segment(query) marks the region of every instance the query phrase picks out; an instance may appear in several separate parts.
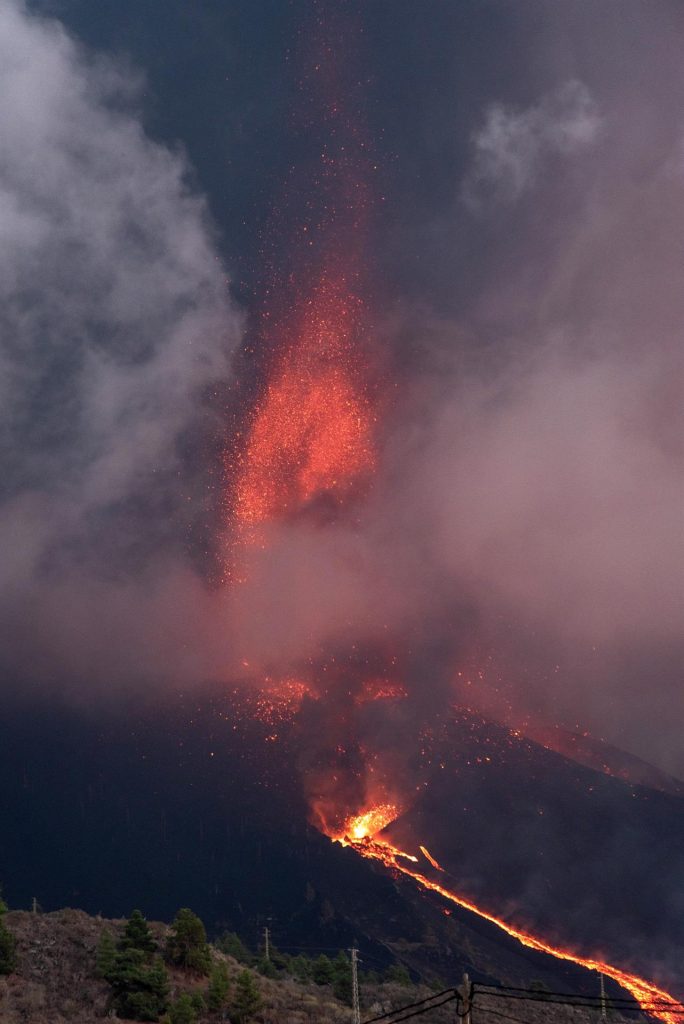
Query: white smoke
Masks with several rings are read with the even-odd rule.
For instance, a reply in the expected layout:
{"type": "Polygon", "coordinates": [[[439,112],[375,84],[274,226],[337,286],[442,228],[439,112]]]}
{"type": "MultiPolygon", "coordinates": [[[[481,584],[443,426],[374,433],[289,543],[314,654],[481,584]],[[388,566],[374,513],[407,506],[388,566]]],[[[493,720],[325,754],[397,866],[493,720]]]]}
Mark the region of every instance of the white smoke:
{"type": "Polygon", "coordinates": [[[0,123],[3,142],[0,161],[0,435],[3,474],[0,483],[0,598],[10,664],[29,670],[36,658],[44,670],[106,673],[106,663],[120,660],[148,669],[164,648],[154,633],[167,631],[166,646],[177,643],[177,622],[200,583],[183,556],[183,506],[203,496],[181,453],[184,438],[201,424],[203,396],[216,380],[228,376],[230,355],[240,330],[240,317],[232,307],[203,200],[191,191],[184,156],[148,139],[135,109],[141,81],[127,67],[94,57],[80,49],[57,22],[33,16],[17,1],[0,5],[0,123]]]}

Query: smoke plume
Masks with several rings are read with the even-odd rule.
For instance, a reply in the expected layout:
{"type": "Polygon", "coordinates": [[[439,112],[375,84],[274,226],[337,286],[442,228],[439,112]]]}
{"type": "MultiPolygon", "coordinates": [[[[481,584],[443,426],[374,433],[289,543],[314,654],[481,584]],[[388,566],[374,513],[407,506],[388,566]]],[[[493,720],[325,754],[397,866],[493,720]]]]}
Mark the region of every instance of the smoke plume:
{"type": "Polygon", "coordinates": [[[185,158],[146,137],[136,110],[142,82],[128,67],[84,53],[56,22],[29,15],[22,5],[10,1],[0,10],[0,120],[4,144],[0,167],[0,327],[2,478],[0,485],[0,613],[6,676],[56,679],[108,690],[133,677],[167,676],[183,654],[188,629],[198,643],[192,606],[205,591],[186,554],[193,518],[201,507],[208,482],[192,463],[193,438],[219,428],[205,399],[216,381],[228,375],[230,353],[240,332],[240,318],[228,302],[226,284],[202,199],[191,191],[185,158]]]}

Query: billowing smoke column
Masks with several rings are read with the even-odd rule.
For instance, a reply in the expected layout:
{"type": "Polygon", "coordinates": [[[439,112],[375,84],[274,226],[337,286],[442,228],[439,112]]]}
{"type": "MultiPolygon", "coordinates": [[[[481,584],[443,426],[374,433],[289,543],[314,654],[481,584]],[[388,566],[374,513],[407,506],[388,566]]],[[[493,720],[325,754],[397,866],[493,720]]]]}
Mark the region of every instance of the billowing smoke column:
{"type": "MultiPolygon", "coordinates": [[[[676,650],[677,582],[666,557],[676,550],[677,507],[681,499],[681,449],[656,407],[659,392],[665,394],[668,414],[677,412],[672,390],[663,387],[679,362],[671,331],[662,322],[657,354],[643,355],[622,305],[630,270],[607,269],[608,300],[586,277],[583,262],[621,236],[611,219],[597,227],[586,201],[587,175],[594,171],[593,202],[610,210],[609,187],[602,178],[600,148],[609,134],[605,115],[586,86],[571,77],[526,109],[491,106],[474,134],[459,201],[474,224],[493,235],[492,210],[504,224],[512,207],[522,208],[550,168],[582,213],[550,273],[541,267],[550,239],[521,238],[519,259],[529,246],[534,283],[517,268],[481,294],[465,321],[409,320],[402,328],[429,337],[420,374],[409,357],[381,369],[376,354],[392,330],[374,305],[375,270],[367,261],[369,211],[378,197],[369,184],[370,156],[357,116],[326,35],[333,24],[322,19],[304,79],[304,132],[319,126],[318,150],[300,182],[295,172],[288,185],[311,214],[300,218],[280,270],[270,273],[253,334],[263,351],[238,435],[228,454],[228,573],[234,588],[234,638],[251,678],[296,674],[305,684],[301,716],[304,778],[315,824],[332,837],[355,841],[372,836],[412,805],[442,719],[456,699],[518,724],[531,712],[575,714],[601,674],[614,680],[630,655],[642,660],[654,640],[666,665],[676,650]],[[486,350],[492,334],[504,340],[486,350]],[[472,336],[485,338],[479,352],[472,336]]],[[[402,852],[386,844],[362,850],[444,896],[445,888],[406,868],[402,852]]],[[[635,976],[629,983],[646,999],[657,991],[635,976]]],[[[560,951],[512,927],[534,948],[560,951]]],[[[568,958],[597,968],[602,963],[568,953],[568,958]]],[[[604,697],[592,694],[599,722],[604,697]]],[[[474,907],[450,891],[446,898],[474,907]]]]}
{"type": "MultiPolygon", "coordinates": [[[[301,61],[301,91],[292,122],[304,155],[293,167],[264,247],[264,286],[248,342],[249,388],[237,438],[227,457],[228,572],[240,581],[230,618],[231,645],[247,663],[247,675],[318,674],[329,658],[383,658],[414,704],[413,721],[424,721],[453,697],[520,728],[539,719],[600,731],[673,772],[683,768],[668,709],[682,709],[676,669],[681,653],[681,347],[676,325],[684,312],[672,274],[675,230],[668,220],[679,207],[682,184],[679,132],[666,101],[666,76],[651,68],[647,86],[668,112],[670,134],[647,123],[642,110],[617,102],[609,72],[585,68],[587,85],[571,65],[541,84],[528,104],[489,103],[474,112],[451,208],[419,228],[423,254],[427,235],[451,238],[455,301],[445,314],[395,297],[390,307],[379,300],[389,215],[377,230],[389,160],[373,155],[363,125],[362,31],[326,7],[301,61]],[[636,201],[643,174],[651,184],[647,202],[636,201]],[[648,715],[634,713],[654,688],[648,715]],[[469,268],[459,250],[474,254],[469,268]]],[[[431,255],[436,279],[451,272],[431,255]]]]}

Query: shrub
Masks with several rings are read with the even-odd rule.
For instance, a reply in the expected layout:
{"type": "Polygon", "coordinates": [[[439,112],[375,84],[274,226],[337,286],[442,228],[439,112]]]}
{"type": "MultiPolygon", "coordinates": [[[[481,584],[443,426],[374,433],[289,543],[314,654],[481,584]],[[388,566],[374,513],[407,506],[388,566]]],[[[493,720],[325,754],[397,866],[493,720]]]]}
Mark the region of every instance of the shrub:
{"type": "Polygon", "coordinates": [[[325,954],[321,954],[312,964],[312,978],[315,983],[319,985],[331,984],[334,977],[334,971],[333,964],[325,954]]]}
{"type": "Polygon", "coordinates": [[[222,952],[232,957],[240,963],[247,964],[251,964],[253,959],[252,955],[237,934],[233,932],[225,932],[216,942],[217,948],[222,952]]]}
{"type": "Polygon", "coordinates": [[[402,985],[407,986],[411,985],[411,980],[410,975],[407,969],[403,964],[395,963],[388,968],[385,973],[385,981],[392,982],[402,985]]]}
{"type": "Polygon", "coordinates": [[[238,976],[236,983],[235,992],[231,1003],[230,1018],[237,1024],[244,1024],[258,1012],[262,1005],[261,995],[253,975],[250,971],[245,969],[238,976]]]}
{"type": "Polygon", "coordinates": [[[218,1011],[224,1008],[228,1001],[230,990],[230,983],[228,971],[226,964],[222,962],[215,965],[211,973],[210,980],[207,992],[207,1004],[210,1010],[214,1011],[218,1011]]]}
{"type": "Polygon", "coordinates": [[[4,923],[3,918],[7,910],[7,906],[0,896],[0,975],[10,975],[15,969],[17,964],[16,951],[16,940],[4,923]]]}
{"type": "Polygon", "coordinates": [[[188,993],[182,993],[175,1001],[172,1005],[169,1011],[169,1018],[170,1024],[196,1024],[197,1018],[197,1013],[191,997],[188,993]]]}
{"type": "Polygon", "coordinates": [[[101,932],[97,950],[97,975],[105,980],[109,980],[114,970],[116,959],[116,946],[114,938],[111,932],[107,928],[101,932]]]}

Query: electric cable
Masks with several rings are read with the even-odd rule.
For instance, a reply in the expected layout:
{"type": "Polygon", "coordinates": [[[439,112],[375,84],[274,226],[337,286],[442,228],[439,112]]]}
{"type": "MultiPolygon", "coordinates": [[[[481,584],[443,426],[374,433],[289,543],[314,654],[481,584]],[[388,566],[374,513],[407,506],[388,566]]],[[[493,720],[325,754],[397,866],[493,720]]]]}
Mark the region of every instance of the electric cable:
{"type": "MultiPolygon", "coordinates": [[[[404,1021],[423,1014],[447,1004],[455,999],[459,999],[458,993],[454,993],[441,1001],[441,1002],[413,1011],[412,1013],[406,1014],[400,1017],[393,1017],[387,1024],[400,1024],[400,1022],[404,1021]]],[[[362,1022],[362,1024],[370,1024],[370,1022],[362,1022]]]]}
{"type": "Polygon", "coordinates": [[[514,1023],[515,1024],[525,1024],[527,1023],[519,1018],[515,1017],[502,1013],[498,1011],[492,1010],[486,1007],[480,1007],[481,1010],[487,1014],[495,1016],[514,1023]]]}
{"type": "MultiPolygon", "coordinates": [[[[599,1009],[601,1005],[600,999],[592,1002],[592,997],[582,997],[558,998],[542,993],[536,993],[528,995],[487,991],[482,994],[490,997],[507,999],[513,1001],[528,1001],[542,1003],[549,1005],[562,1005],[588,1009],[599,1009]]],[[[666,1010],[684,1018],[684,1006],[678,1003],[662,1002],[658,1003],[652,1002],[626,1001],[619,1004],[610,1000],[613,1008],[619,1010],[632,1010],[655,1014],[666,1010]]]]}
{"type": "MultiPolygon", "coordinates": [[[[480,989],[490,988],[502,993],[526,993],[543,1000],[549,997],[554,997],[572,1000],[593,1000],[597,1005],[601,1005],[601,996],[586,995],[574,993],[565,993],[502,985],[498,986],[492,985],[481,985],[480,989]]],[[[684,1004],[676,999],[655,998],[648,1000],[648,1006],[679,1007],[684,1008],[684,1004]]],[[[619,996],[605,996],[613,1005],[621,1003],[637,1006],[641,1005],[638,1000],[633,997],[619,996]]]]}
{"type": "Polygon", "coordinates": [[[448,994],[452,998],[459,996],[454,988],[449,988],[409,1004],[399,1007],[380,1015],[362,1022],[362,1024],[374,1024],[378,1021],[385,1020],[388,1018],[393,1017],[398,1013],[403,1013],[403,1011],[413,1009],[424,1004],[432,1001],[448,994]]]}

